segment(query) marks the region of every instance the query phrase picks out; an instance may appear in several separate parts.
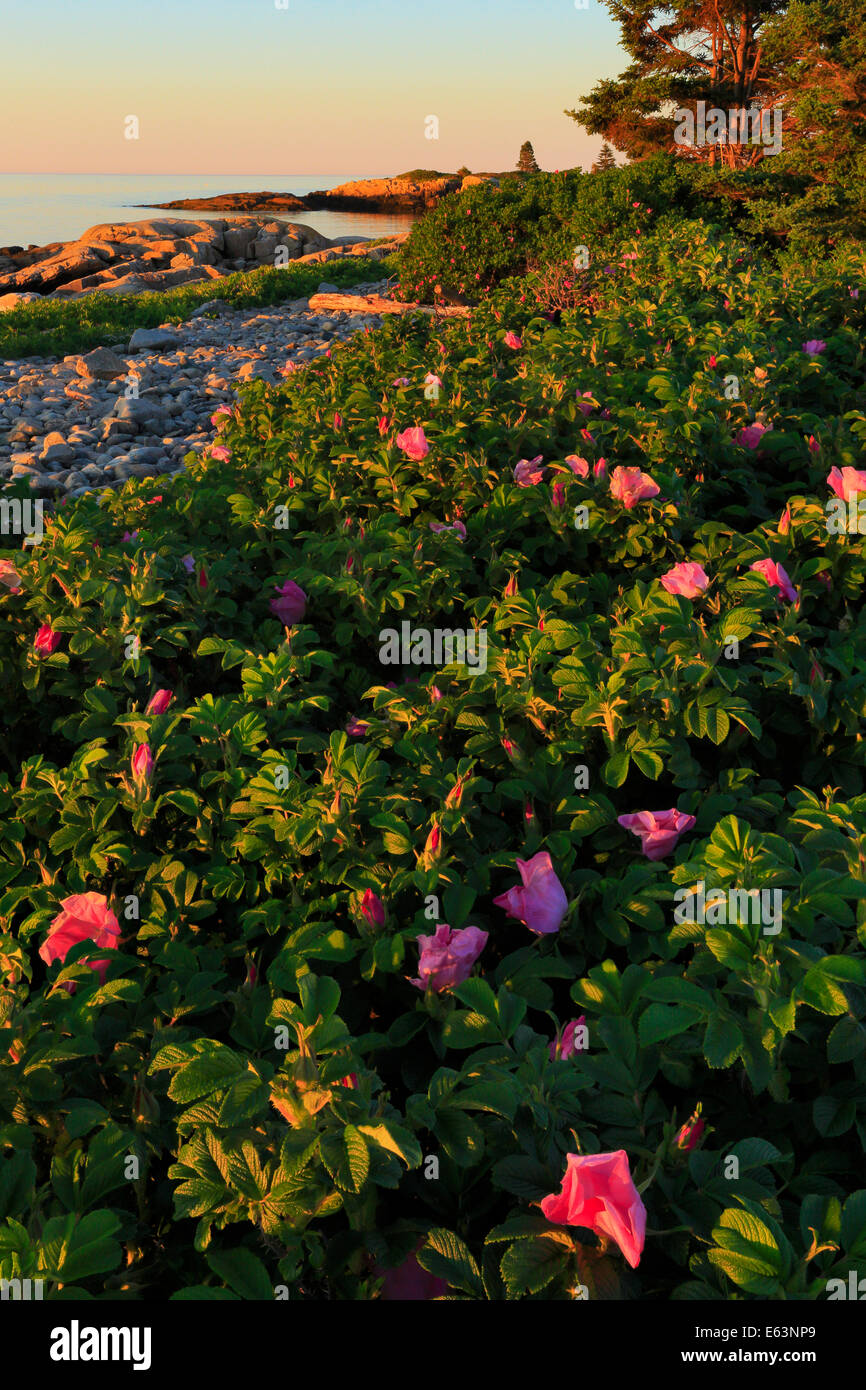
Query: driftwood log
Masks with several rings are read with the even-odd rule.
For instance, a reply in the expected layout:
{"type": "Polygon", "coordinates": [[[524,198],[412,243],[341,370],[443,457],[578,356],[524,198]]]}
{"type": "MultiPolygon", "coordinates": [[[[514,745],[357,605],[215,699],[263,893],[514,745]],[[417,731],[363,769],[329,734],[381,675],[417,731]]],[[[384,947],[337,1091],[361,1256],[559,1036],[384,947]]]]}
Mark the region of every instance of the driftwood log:
{"type": "Polygon", "coordinates": [[[388,299],[378,295],[356,295],[325,292],[312,295],[309,301],[310,311],[348,312],[383,315],[388,314],[404,314],[416,312],[443,317],[466,317],[470,312],[468,307],[453,305],[422,305],[418,303],[406,303],[388,299]]]}

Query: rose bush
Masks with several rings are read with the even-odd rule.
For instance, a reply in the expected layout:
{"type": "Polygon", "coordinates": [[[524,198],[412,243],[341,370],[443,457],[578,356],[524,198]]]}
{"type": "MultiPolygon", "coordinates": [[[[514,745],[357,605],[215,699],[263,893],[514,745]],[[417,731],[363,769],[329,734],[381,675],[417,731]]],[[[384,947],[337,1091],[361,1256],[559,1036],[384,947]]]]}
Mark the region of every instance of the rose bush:
{"type": "Polygon", "coordinates": [[[506,285],[467,321],[393,321],[274,390],[255,382],[218,431],[224,454],[190,461],[187,475],[70,503],[52,516],[41,545],[4,553],[16,582],[0,589],[0,1058],[0,1277],[44,1277],[54,1297],[201,1298],[390,1298],[401,1288],[465,1299],[669,1297],[821,1299],[829,1278],[865,1271],[866,801],[862,728],[866,697],[862,540],[826,529],[827,479],[863,463],[863,302],[850,297],[851,262],[782,268],[751,243],[694,224],[642,239],[613,275],[591,270],[591,298],[553,324],[506,285]],[[380,632],[413,628],[485,630],[487,664],[382,665],[380,632]],[[706,920],[676,911],[706,888],[781,893],[779,932],[706,896],[706,920]],[[121,928],[113,948],[91,931],[46,952],[59,912],[96,894],[121,928]],[[634,469],[656,484],[626,508],[611,481],[634,469]],[[514,473],[522,460],[542,475],[525,487],[514,473]]]}

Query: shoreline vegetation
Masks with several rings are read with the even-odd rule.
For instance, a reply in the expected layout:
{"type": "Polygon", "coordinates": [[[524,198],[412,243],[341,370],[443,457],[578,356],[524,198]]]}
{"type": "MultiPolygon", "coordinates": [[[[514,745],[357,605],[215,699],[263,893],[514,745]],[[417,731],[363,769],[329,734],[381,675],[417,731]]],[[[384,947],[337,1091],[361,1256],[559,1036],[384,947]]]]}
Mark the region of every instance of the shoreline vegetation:
{"type": "MultiPolygon", "coordinates": [[[[7,1277],[45,1277],[46,1298],[159,1301],[379,1300],[410,1274],[434,1296],[486,1301],[733,1301],[826,1301],[862,1257],[866,1235],[862,1121],[866,990],[863,545],[827,529],[827,503],[865,488],[863,237],[841,235],[825,195],[807,223],[800,187],[786,176],[726,175],[656,158],[595,176],[537,176],[444,199],[376,269],[402,303],[451,288],[478,301],[465,317],[390,314],[364,332],[309,303],[276,315],[201,315],[181,331],[131,336],[122,352],[16,374],[5,401],[18,472],[8,497],[21,513],[52,470],[92,455],[46,522],[42,542],[1,551],[0,690],[7,715],[0,785],[0,867],[5,881],[3,1107],[8,1136],[36,1135],[6,1155],[7,1277]],[[767,933],[744,909],[678,923],[673,905],[713,884],[742,896],[770,884],[784,895],[767,933]],[[584,1164],[625,1193],[622,1244],[590,1234],[574,1193],[584,1164]],[[404,627],[421,639],[407,664],[382,663],[382,635],[404,627]],[[485,634],[486,671],[450,659],[449,641],[485,634]],[[91,413],[68,427],[71,399],[91,413]],[[142,1154],[136,1190],[125,1165],[142,1154]]],[[[158,297],[95,295],[16,308],[4,321],[117,311],[150,312],[158,297]]],[[[316,287],[320,265],[271,265],[241,278],[280,297],[296,275],[316,287]]],[[[364,275],[364,258],[347,255],[326,268],[335,276],[364,275]]],[[[171,294],[225,296],[226,279],[171,294]]]]}

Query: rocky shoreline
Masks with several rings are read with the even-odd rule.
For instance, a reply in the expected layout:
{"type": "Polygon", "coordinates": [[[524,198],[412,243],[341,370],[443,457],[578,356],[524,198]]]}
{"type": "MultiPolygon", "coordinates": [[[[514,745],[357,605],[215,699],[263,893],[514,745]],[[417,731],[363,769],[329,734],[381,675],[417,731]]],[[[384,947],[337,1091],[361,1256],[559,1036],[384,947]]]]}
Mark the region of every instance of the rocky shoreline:
{"type": "MultiPolygon", "coordinates": [[[[170,475],[183,471],[186,454],[206,452],[215,442],[216,429],[212,417],[219,406],[233,405],[239,386],[260,379],[274,385],[325,354],[336,352],[357,330],[380,325],[381,317],[363,312],[314,312],[307,298],[265,308],[235,309],[218,300],[202,304],[186,322],[153,330],[137,329],[126,342],[63,358],[0,361],[0,490],[26,479],[34,497],[49,499],[121,485],[129,479],[170,475]]],[[[380,280],[356,286],[351,294],[383,293],[389,282],[380,280]]],[[[322,284],[321,292],[336,291],[334,285],[322,284]]]]}
{"type": "Polygon", "coordinates": [[[44,297],[69,299],[95,292],[129,294],[170,288],[264,267],[329,261],[342,256],[368,256],[374,260],[390,255],[405,239],[408,233],[396,234],[380,246],[369,247],[369,238],[350,236],[329,239],[306,225],[280,219],[231,221],[226,219],[183,220],[166,218],[93,226],[75,241],[28,248],[14,247],[0,248],[0,312],[44,297]]]}
{"type": "Polygon", "coordinates": [[[269,192],[224,194],[209,198],[178,200],[152,205],[161,209],[197,211],[247,211],[251,212],[297,210],[358,211],[372,213],[421,213],[433,207],[446,195],[480,183],[491,182],[499,184],[493,175],[469,175],[462,177],[455,175],[432,180],[417,181],[397,178],[352,181],[329,190],[318,190],[302,196],[269,192]]]}

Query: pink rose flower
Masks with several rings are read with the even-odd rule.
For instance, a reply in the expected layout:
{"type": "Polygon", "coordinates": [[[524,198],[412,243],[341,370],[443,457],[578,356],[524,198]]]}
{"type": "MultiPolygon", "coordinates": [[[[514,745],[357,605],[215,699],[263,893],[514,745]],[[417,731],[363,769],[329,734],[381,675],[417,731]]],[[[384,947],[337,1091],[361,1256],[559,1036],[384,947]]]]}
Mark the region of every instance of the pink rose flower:
{"type": "Polygon", "coordinates": [[[231,451],[227,446],[211,446],[210,453],[211,457],[220,461],[229,461],[231,458],[231,451]]]}
{"type": "Polygon", "coordinates": [[[589,391],[584,391],[581,396],[576,392],[578,399],[578,407],[583,415],[587,417],[591,414],[594,408],[592,401],[593,392],[589,391]],[[590,398],[588,404],[586,398],[590,398]]]}
{"type": "Polygon", "coordinates": [[[506,346],[514,350],[518,350],[522,349],[523,345],[522,339],[513,331],[509,330],[504,337],[504,342],[506,346]]]}
{"type": "Polygon", "coordinates": [[[443,385],[441,378],[436,373],[428,372],[424,379],[424,384],[439,387],[443,385]]]}
{"type": "MultiPolygon", "coordinates": [[[[61,901],[61,911],[51,924],[46,938],[39,950],[39,956],[47,965],[58,959],[63,964],[71,948],[82,941],[92,940],[99,948],[117,950],[120,933],[120,926],[105,897],[95,892],[73,895],[61,901]]],[[[110,959],[88,959],[84,963],[97,972],[103,984],[110,959]]],[[[63,986],[72,994],[75,989],[74,982],[63,986]]]]}
{"type": "Polygon", "coordinates": [[[148,704],[145,713],[153,715],[158,715],[164,713],[173,699],[173,691],[166,689],[159,689],[154,694],[148,704]]]}
{"type": "Polygon", "coordinates": [[[575,1043],[575,1036],[578,1029],[585,1027],[585,1016],[581,1015],[578,1019],[572,1021],[565,1025],[559,1037],[552,1042],[549,1047],[549,1055],[551,1060],[568,1060],[576,1053],[584,1049],[575,1043]]]}
{"type": "Polygon", "coordinates": [[[284,626],[288,627],[302,620],[305,614],[307,597],[306,593],[293,580],[287,580],[281,588],[277,587],[276,592],[277,596],[269,601],[269,606],[271,610],[284,626]]]}
{"type": "Polygon", "coordinates": [[[760,445],[763,434],[773,428],[758,421],[742,428],[734,437],[733,441],[735,445],[755,451],[760,445]]]}
{"type": "Polygon", "coordinates": [[[10,561],[0,560],[0,584],[8,588],[11,594],[17,594],[21,592],[21,578],[10,561]]]}
{"type": "Polygon", "coordinates": [[[566,506],[565,489],[563,482],[557,480],[554,483],[551,492],[551,496],[552,506],[556,509],[562,509],[566,506]]]}
{"type": "Polygon", "coordinates": [[[544,466],[538,467],[543,457],[540,455],[531,460],[520,459],[513,471],[514,480],[519,486],[524,487],[537,484],[542,480],[544,473],[544,466]]]}
{"type": "Polygon", "coordinates": [[[692,600],[707,590],[709,578],[699,563],[690,561],[678,563],[662,576],[660,582],[667,592],[673,595],[681,595],[692,600]]]}
{"type": "Polygon", "coordinates": [[[417,940],[420,948],[419,963],[419,978],[409,980],[413,985],[423,990],[429,986],[437,993],[452,989],[469,977],[473,965],[483,950],[489,934],[473,926],[455,930],[446,924],[437,924],[434,936],[419,936],[417,940]]]}
{"type": "Polygon", "coordinates": [[[384,1279],[380,1297],[382,1301],[428,1301],[444,1295],[447,1291],[447,1282],[423,1269],[414,1254],[407,1257],[399,1267],[391,1269],[382,1269],[377,1266],[374,1272],[384,1279]]]}
{"type": "Polygon", "coordinates": [[[610,484],[611,495],[621,501],[626,509],[630,510],[640,501],[657,496],[661,490],[649,475],[644,473],[638,467],[623,467],[619,466],[614,469],[610,484]]]}
{"type": "Polygon", "coordinates": [[[821,354],[826,350],[827,344],[822,340],[809,340],[803,343],[803,350],[806,355],[813,357],[821,354]]]}
{"type": "Polygon", "coordinates": [[[363,737],[367,732],[370,726],[369,722],[352,716],[347,723],[344,730],[352,737],[363,737]]]}
{"type": "Polygon", "coordinates": [[[429,447],[423,427],[417,426],[405,430],[396,436],[396,444],[407,456],[410,460],[419,461],[429,453],[429,447]]]}
{"type": "Polygon", "coordinates": [[[695,825],[695,817],[675,809],[656,812],[645,811],[619,816],[617,820],[619,825],[640,838],[642,851],[649,860],[653,861],[663,858],[675,848],[681,836],[695,825]]]}
{"type": "Polygon", "coordinates": [[[145,743],[135,748],[131,762],[133,777],[138,782],[147,782],[151,777],[154,765],[154,760],[149,745],[145,743]]]}
{"type": "Polygon", "coordinates": [[[836,496],[845,501],[866,493],[866,471],[854,469],[853,467],[847,466],[840,469],[834,466],[828,475],[826,481],[836,496]]]}
{"type": "Polygon", "coordinates": [[[601,457],[597,461],[593,468],[594,477],[598,479],[604,479],[607,473],[607,463],[605,458],[601,457]]]}
{"type": "Polygon", "coordinates": [[[409,378],[405,377],[399,377],[393,381],[392,385],[396,387],[402,387],[410,385],[409,378]]]}
{"type": "Polygon", "coordinates": [[[565,461],[573,473],[580,477],[585,478],[589,477],[590,467],[589,462],[581,456],[573,454],[566,456],[565,461]]]}
{"type": "Polygon", "coordinates": [[[228,417],[232,416],[233,412],[232,408],[225,404],[219,406],[210,419],[211,424],[219,430],[224,422],[224,417],[228,417]]]}
{"type": "Polygon", "coordinates": [[[56,650],[62,639],[62,634],[54,630],[47,624],[43,624],[39,629],[34,640],[34,649],[41,655],[50,655],[56,650]]]}
{"type": "Polygon", "coordinates": [[[567,911],[568,903],[566,893],[555,872],[549,852],[539,851],[528,862],[518,858],[516,864],[523,883],[494,898],[494,903],[506,910],[509,916],[523,922],[530,930],[539,935],[557,932],[567,911]]]}
{"type": "Polygon", "coordinates": [[[382,927],[385,923],[386,917],[384,905],[379,897],[368,888],[364,893],[360,906],[360,912],[371,927],[382,927]]]}
{"type": "Polygon", "coordinates": [[[138,530],[133,531],[125,530],[122,536],[121,541],[122,543],[133,542],[138,539],[139,534],[138,530]]]}
{"type": "Polygon", "coordinates": [[[457,519],[451,524],[433,522],[429,523],[429,529],[435,533],[440,533],[444,531],[451,531],[455,533],[461,541],[465,539],[467,534],[466,528],[464,524],[461,520],[457,519]]]}
{"type": "Polygon", "coordinates": [[[644,1246],[646,1226],[646,1210],[632,1179],[626,1151],[619,1151],[589,1155],[569,1154],[560,1193],[547,1196],[540,1204],[542,1212],[551,1223],[584,1227],[615,1242],[632,1268],[638,1267],[644,1246]]]}
{"type": "Polygon", "coordinates": [[[799,597],[797,591],[792,584],[788,575],[783,566],[769,558],[765,558],[755,562],[749,566],[750,570],[760,573],[766,580],[770,587],[778,588],[783,598],[790,602],[797,602],[799,597]]]}

